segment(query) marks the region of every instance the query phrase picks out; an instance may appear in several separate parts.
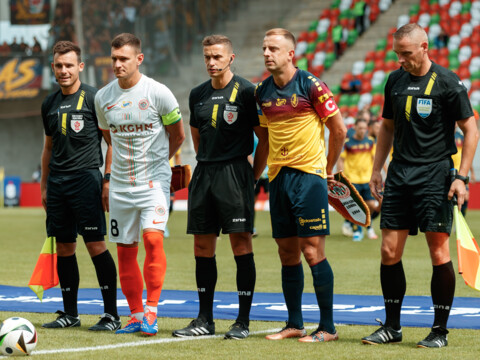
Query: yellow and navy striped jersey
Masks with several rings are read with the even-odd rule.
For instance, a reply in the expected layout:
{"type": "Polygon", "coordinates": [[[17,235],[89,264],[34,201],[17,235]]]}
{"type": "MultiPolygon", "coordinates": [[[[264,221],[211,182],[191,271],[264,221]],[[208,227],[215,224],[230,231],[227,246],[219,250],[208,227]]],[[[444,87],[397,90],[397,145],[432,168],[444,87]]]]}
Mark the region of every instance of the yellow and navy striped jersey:
{"type": "Polygon", "coordinates": [[[344,173],[353,184],[364,184],[369,182],[373,167],[373,162],[375,151],[375,140],[371,137],[365,137],[361,140],[358,140],[352,136],[352,137],[346,139],[343,152],[341,154],[342,159],[344,159],[344,173]]]}
{"type": "Polygon", "coordinates": [[[336,114],[339,110],[327,85],[311,74],[302,70],[297,70],[294,76],[286,86],[280,88],[275,84],[272,75],[257,85],[255,94],[261,127],[268,127],[269,137],[269,154],[267,163],[269,168],[268,176],[271,182],[283,167],[290,167],[326,178],[326,153],[324,137],[324,125],[328,118],[336,114]]]}

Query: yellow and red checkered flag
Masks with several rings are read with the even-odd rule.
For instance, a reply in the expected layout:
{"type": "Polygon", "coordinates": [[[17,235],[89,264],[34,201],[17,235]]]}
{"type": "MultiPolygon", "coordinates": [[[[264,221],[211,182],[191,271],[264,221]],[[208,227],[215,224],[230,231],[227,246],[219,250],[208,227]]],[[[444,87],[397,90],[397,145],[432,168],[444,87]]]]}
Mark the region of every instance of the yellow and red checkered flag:
{"type": "Polygon", "coordinates": [[[57,285],[59,282],[57,271],[57,259],[55,237],[47,237],[43,246],[32,275],[28,285],[42,302],[44,291],[57,285]]]}
{"type": "Polygon", "coordinates": [[[476,290],[480,291],[480,249],[473,236],[464,218],[457,205],[454,205],[454,218],[457,237],[458,270],[467,285],[476,290]]]}

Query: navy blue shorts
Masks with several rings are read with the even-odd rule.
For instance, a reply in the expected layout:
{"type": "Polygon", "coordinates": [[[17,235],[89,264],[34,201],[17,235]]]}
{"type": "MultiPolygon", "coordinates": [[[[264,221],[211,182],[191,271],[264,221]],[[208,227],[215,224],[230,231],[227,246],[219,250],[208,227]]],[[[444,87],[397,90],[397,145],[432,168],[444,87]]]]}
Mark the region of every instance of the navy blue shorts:
{"type": "Polygon", "coordinates": [[[452,160],[450,158],[430,164],[416,165],[406,164],[393,161],[389,165],[381,211],[381,228],[396,230],[409,230],[409,235],[416,235],[419,227],[421,232],[435,232],[450,233],[453,220],[453,202],[448,200],[448,193],[451,185],[450,170],[453,166],[452,160]]]}
{"type": "Polygon", "coordinates": [[[282,238],[296,236],[302,237],[321,236],[329,234],[329,221],[327,187],[327,181],[317,175],[307,173],[287,167],[283,167],[279,173],[270,184],[270,208],[273,238],[282,238]]]}
{"type": "Polygon", "coordinates": [[[363,183],[365,184],[353,184],[353,185],[359,193],[362,198],[366,201],[375,200],[371,193],[370,188],[368,183],[363,183]]]}
{"type": "Polygon", "coordinates": [[[89,169],[72,174],[49,174],[47,182],[47,218],[46,223],[48,236],[55,236],[59,240],[63,242],[75,242],[77,234],[81,234],[85,239],[95,241],[102,240],[106,232],[106,222],[101,200],[102,188],[102,175],[98,169],[89,169]]]}

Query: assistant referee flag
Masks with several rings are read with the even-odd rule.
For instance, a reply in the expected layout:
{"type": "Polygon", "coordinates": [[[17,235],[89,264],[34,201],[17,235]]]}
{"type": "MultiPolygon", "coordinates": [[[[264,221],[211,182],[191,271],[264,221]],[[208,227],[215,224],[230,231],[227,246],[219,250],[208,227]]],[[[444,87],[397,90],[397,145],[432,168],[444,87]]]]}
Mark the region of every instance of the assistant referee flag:
{"type": "Polygon", "coordinates": [[[476,290],[480,291],[480,249],[473,236],[464,218],[457,205],[454,205],[454,218],[457,237],[458,270],[464,279],[466,284],[476,290]]]}
{"type": "Polygon", "coordinates": [[[57,271],[57,259],[55,237],[47,237],[43,246],[32,275],[28,285],[34,291],[38,298],[42,301],[44,291],[57,285],[59,282],[57,271]]]}

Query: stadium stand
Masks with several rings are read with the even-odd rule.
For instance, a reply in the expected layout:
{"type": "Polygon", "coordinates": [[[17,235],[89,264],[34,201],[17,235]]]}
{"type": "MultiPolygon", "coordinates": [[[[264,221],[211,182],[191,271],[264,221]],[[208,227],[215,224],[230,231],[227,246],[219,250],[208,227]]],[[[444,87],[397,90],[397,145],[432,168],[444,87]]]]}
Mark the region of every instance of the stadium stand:
{"type": "Polygon", "coordinates": [[[379,39],[374,50],[369,51],[364,60],[355,62],[351,72],[344,73],[341,85],[331,89],[335,91],[342,113],[355,117],[358,110],[368,106],[375,115],[380,114],[383,101],[383,90],[388,74],[398,68],[396,54],[392,51],[393,35],[397,28],[409,22],[417,22],[427,31],[430,41],[430,48],[429,53],[432,60],[456,72],[469,90],[470,99],[475,110],[480,112],[480,1],[476,0],[451,1],[447,0],[421,0],[416,4],[411,6],[408,14],[399,15],[396,27],[392,27],[385,38],[379,39]],[[340,92],[353,77],[361,78],[360,94],[352,94],[340,92]],[[442,41],[437,41],[440,36],[442,41]]]}

